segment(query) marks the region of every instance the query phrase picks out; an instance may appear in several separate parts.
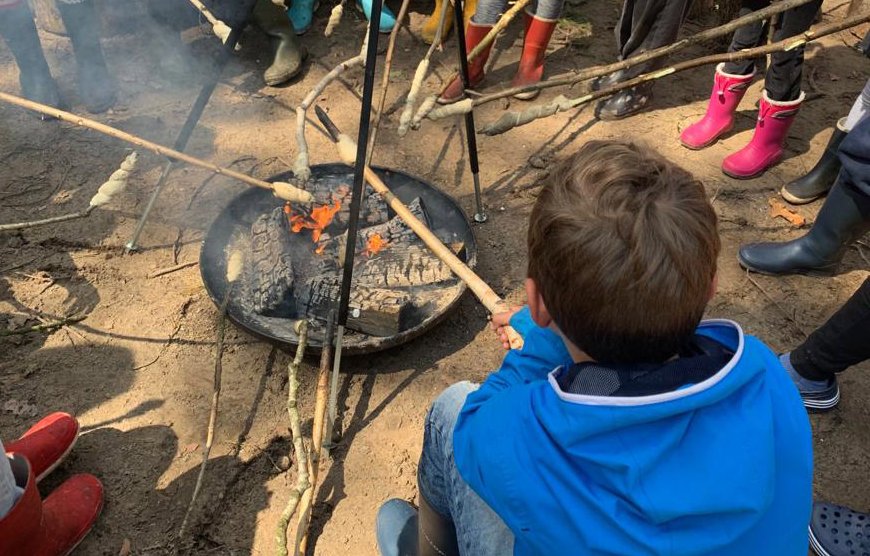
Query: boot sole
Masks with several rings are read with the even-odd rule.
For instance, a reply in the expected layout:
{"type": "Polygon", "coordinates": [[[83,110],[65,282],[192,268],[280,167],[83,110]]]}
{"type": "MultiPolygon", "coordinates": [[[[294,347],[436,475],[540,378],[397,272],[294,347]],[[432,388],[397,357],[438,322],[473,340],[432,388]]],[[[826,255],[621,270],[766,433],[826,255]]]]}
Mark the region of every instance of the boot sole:
{"type": "Polygon", "coordinates": [[[780,190],[780,195],[788,202],[793,205],[801,205],[808,204],[814,201],[823,197],[827,192],[815,196],[809,197],[798,197],[793,195],[787,191],[786,186],[782,186],[784,187],[780,190]]]}
{"type": "Polygon", "coordinates": [[[737,258],[738,264],[744,269],[759,274],[767,276],[774,276],[801,275],[811,277],[827,278],[835,275],[837,271],[837,267],[826,269],[795,269],[788,272],[774,272],[760,268],[750,264],[742,259],[738,253],[737,258]]]}

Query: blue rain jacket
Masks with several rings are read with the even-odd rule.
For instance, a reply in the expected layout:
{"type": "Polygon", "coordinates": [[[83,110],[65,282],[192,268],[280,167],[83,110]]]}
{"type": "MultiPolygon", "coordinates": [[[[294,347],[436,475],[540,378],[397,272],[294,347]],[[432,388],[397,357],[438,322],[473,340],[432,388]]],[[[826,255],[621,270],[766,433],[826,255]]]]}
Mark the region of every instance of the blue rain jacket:
{"type": "Polygon", "coordinates": [[[508,353],[501,368],[467,398],[454,430],[455,462],[463,478],[506,523],[515,536],[515,555],[747,555],[805,556],[808,548],[807,527],[812,507],[812,447],[809,420],[797,391],[775,355],[759,339],[746,335],[735,322],[720,320],[702,322],[696,333],[712,338],[735,353],[728,363],[707,380],[661,394],[637,397],[604,397],[564,393],[555,378],[573,363],[561,339],[551,331],[533,325],[525,309],[511,321],[525,338],[524,349],[508,353]]]}

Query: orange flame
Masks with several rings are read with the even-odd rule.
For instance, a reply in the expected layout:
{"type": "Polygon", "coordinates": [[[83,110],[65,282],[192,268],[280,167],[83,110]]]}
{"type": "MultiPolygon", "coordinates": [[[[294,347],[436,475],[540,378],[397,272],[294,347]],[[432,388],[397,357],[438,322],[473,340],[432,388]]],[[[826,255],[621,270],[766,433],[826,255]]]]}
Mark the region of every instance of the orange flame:
{"type": "Polygon", "coordinates": [[[376,254],[385,248],[389,244],[378,234],[376,233],[371,236],[368,239],[366,247],[365,252],[368,256],[372,256],[376,254]]]}
{"type": "Polygon", "coordinates": [[[331,205],[324,205],[314,208],[307,217],[299,214],[290,214],[289,218],[292,232],[299,233],[304,229],[308,229],[312,230],[312,241],[316,243],[320,238],[324,229],[330,225],[341,208],[341,204],[337,201],[331,205]]]}

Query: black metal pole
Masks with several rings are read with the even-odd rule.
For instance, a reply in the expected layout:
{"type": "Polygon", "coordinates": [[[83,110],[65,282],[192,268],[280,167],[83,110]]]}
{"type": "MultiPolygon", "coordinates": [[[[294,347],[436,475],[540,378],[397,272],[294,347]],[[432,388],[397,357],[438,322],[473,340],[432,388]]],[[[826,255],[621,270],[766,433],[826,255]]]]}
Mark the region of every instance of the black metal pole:
{"type": "MultiPolygon", "coordinates": [[[[476,140],[476,130],[473,111],[468,111],[465,115],[466,139],[468,150],[469,163],[473,178],[475,199],[475,213],[473,217],[476,222],[481,223],[487,221],[487,215],[483,206],[480,186],[478,150],[476,140]]],[[[455,24],[457,31],[460,71],[460,76],[465,90],[470,89],[470,80],[469,75],[463,13],[463,0],[454,0],[455,24]]]]}
{"type": "MultiPolygon", "coordinates": [[[[183,152],[207,105],[218,83],[222,73],[251,17],[257,0],[247,0],[248,2],[245,19],[232,28],[221,50],[217,63],[217,67],[212,77],[202,87],[174,144],[174,150],[183,152]]],[[[138,241],[156,201],[162,191],[167,179],[175,164],[174,160],[168,160],[133,234],[132,238],[125,246],[127,253],[137,250],[138,241]]]]}
{"type": "Polygon", "coordinates": [[[371,18],[369,27],[362,101],[360,114],[354,177],[347,235],[347,244],[340,292],[337,323],[342,327],[346,326],[349,310],[349,301],[353,271],[360,210],[364,183],[364,173],[369,133],[377,57],[378,39],[383,0],[373,0],[371,18]]]}

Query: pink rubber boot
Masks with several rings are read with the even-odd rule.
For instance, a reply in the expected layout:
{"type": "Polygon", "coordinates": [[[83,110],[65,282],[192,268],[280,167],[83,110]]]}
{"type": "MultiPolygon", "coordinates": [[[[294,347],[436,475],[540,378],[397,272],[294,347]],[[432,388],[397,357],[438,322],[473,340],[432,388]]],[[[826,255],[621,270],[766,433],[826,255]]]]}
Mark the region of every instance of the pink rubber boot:
{"type": "Polygon", "coordinates": [[[715,72],[713,88],[705,115],[698,121],[683,130],[680,139],[683,146],[693,150],[702,149],[712,144],[723,134],[730,130],[733,125],[734,114],[755,74],[743,75],[726,74],[723,70],[724,63],[718,65],[715,72]]]}
{"type": "Polygon", "coordinates": [[[747,146],[725,158],[722,167],[724,173],[736,179],[748,179],[758,176],[781,159],[783,152],[783,146],[789,130],[805,97],[803,91],[797,100],[781,102],[770,100],[765,91],[759,104],[759,113],[755,130],[752,138],[747,146]]]}

